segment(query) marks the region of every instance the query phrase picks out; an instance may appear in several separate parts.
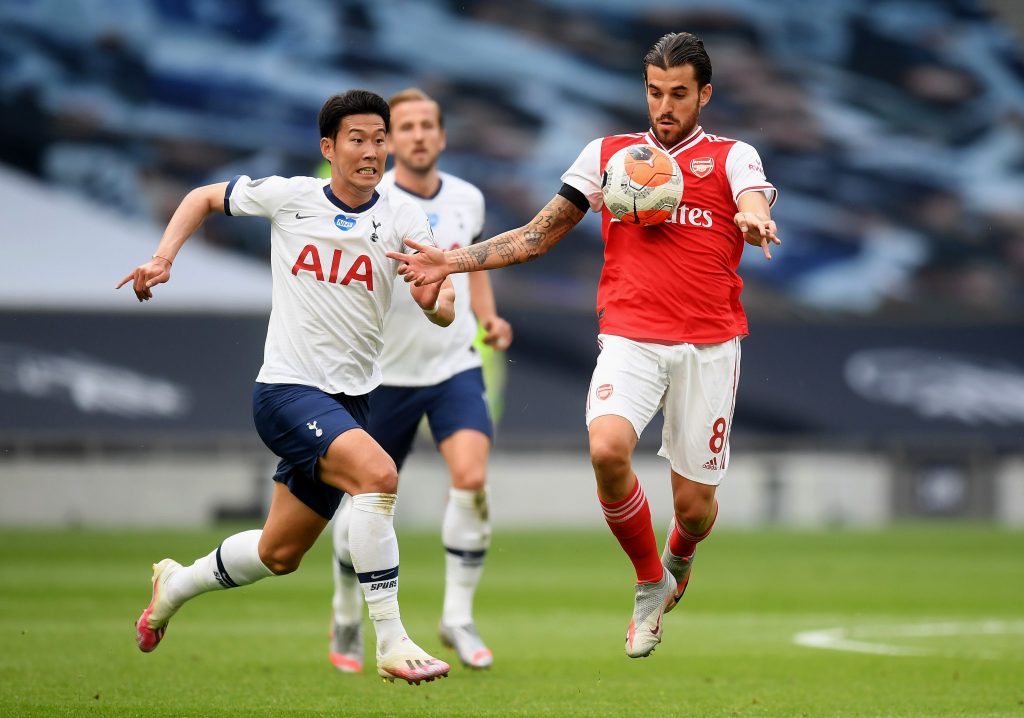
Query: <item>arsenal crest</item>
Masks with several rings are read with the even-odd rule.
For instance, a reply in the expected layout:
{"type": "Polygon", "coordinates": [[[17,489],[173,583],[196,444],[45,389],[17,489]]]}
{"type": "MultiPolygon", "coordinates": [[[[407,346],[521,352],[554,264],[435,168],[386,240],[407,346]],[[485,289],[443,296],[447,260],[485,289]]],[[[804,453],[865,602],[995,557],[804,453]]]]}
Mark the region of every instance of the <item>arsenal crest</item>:
{"type": "Polygon", "coordinates": [[[712,172],[714,168],[714,158],[699,158],[691,160],[690,165],[691,172],[699,178],[703,178],[712,172]]]}

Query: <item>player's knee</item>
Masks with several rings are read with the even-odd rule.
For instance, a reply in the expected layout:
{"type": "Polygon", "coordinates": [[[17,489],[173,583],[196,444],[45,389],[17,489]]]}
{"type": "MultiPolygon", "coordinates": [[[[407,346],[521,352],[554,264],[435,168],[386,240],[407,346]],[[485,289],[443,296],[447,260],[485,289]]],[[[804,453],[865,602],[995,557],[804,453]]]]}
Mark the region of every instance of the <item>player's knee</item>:
{"type": "Polygon", "coordinates": [[[477,492],[484,490],[486,486],[486,473],[481,469],[468,470],[457,470],[452,472],[452,484],[453,488],[461,490],[477,492]]]}
{"type": "Polygon", "coordinates": [[[677,505],[675,509],[676,522],[690,535],[699,535],[705,532],[714,517],[713,500],[709,502],[697,501],[689,503],[685,506],[681,507],[677,505]]]}
{"type": "Polygon", "coordinates": [[[275,546],[266,548],[260,547],[260,559],[269,570],[276,575],[284,575],[294,572],[300,565],[304,552],[290,546],[275,546]]]}
{"type": "Polygon", "coordinates": [[[620,478],[629,474],[630,470],[630,448],[625,444],[611,440],[605,440],[595,437],[591,439],[590,448],[591,463],[600,482],[603,477],[620,478]]]}
{"type": "Polygon", "coordinates": [[[393,461],[388,459],[384,461],[378,461],[366,466],[358,478],[359,487],[358,493],[385,493],[392,494],[397,493],[398,481],[398,474],[397,469],[393,461]]]}
{"type": "Polygon", "coordinates": [[[398,484],[398,472],[394,462],[387,455],[382,453],[381,457],[367,461],[354,472],[349,456],[340,460],[334,457],[324,457],[320,466],[320,479],[326,483],[339,488],[353,495],[365,493],[396,493],[398,484]]]}

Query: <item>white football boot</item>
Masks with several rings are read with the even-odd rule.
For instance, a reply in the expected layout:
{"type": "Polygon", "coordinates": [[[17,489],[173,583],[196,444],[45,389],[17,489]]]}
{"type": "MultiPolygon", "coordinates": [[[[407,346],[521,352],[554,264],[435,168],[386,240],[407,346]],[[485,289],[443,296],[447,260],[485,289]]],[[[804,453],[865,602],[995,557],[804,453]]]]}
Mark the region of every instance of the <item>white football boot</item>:
{"type": "Polygon", "coordinates": [[[671,553],[667,541],[661,559],[662,565],[672,576],[676,581],[676,589],[674,593],[672,603],[665,610],[666,614],[678,604],[686,590],[690,577],[696,550],[687,558],[682,558],[675,556],[671,553]]]}
{"type": "Polygon", "coordinates": [[[153,565],[152,586],[152,600],[136,622],[136,639],[139,649],[144,652],[150,652],[154,650],[163,638],[170,619],[176,612],[180,606],[172,605],[166,597],[166,593],[163,589],[166,582],[173,574],[182,568],[180,564],[168,557],[153,565]]]}
{"type": "Polygon", "coordinates": [[[482,669],[489,668],[493,663],[493,655],[490,649],[484,644],[473,622],[460,626],[449,626],[441,623],[439,627],[440,638],[444,646],[455,650],[461,661],[465,666],[475,669],[482,669]]]}
{"type": "Polygon", "coordinates": [[[449,664],[433,657],[428,654],[407,636],[402,636],[402,638],[389,647],[385,653],[380,652],[380,642],[377,648],[377,672],[386,682],[393,682],[396,678],[404,680],[411,684],[419,685],[421,681],[430,682],[437,678],[447,677],[450,670],[449,664]]]}
{"type": "Polygon", "coordinates": [[[675,601],[676,581],[670,572],[665,570],[660,581],[639,583],[635,587],[635,607],[627,632],[625,649],[628,656],[634,658],[648,656],[662,639],[662,616],[675,601]]]}
{"type": "Polygon", "coordinates": [[[329,656],[330,661],[338,671],[345,673],[361,673],[363,669],[363,640],[362,623],[347,625],[333,621],[332,626],[329,656]]]}

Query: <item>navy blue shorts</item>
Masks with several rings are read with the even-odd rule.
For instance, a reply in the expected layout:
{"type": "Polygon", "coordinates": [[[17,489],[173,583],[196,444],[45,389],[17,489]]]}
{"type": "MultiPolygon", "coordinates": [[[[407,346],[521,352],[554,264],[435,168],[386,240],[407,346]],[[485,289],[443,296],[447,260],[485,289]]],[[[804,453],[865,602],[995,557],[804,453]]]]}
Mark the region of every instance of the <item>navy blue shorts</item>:
{"type": "Polygon", "coordinates": [[[326,519],[332,518],[344,495],[343,491],[319,481],[318,462],[336,437],[351,429],[366,428],[369,408],[368,395],[350,396],[343,394],[328,394],[317,388],[303,385],[255,383],[253,394],[253,418],[260,437],[269,449],[280,458],[274,480],[285,484],[294,496],[326,519]]]}
{"type": "Polygon", "coordinates": [[[474,368],[462,372],[439,384],[423,387],[380,386],[370,393],[370,420],[366,430],[392,458],[400,470],[411,449],[421,418],[426,415],[436,445],[460,429],[474,429],[493,439],[493,429],[486,399],[482,370],[474,368]]]}

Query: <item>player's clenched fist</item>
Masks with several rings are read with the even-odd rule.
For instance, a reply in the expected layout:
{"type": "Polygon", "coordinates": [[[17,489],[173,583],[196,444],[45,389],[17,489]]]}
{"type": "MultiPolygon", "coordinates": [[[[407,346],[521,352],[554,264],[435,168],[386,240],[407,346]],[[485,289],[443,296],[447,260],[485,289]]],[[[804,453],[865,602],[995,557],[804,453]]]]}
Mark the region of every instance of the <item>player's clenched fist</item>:
{"type": "Polygon", "coordinates": [[[481,340],[486,344],[500,351],[505,351],[510,347],[513,336],[512,327],[506,320],[498,316],[480,321],[486,333],[481,340]]]}

